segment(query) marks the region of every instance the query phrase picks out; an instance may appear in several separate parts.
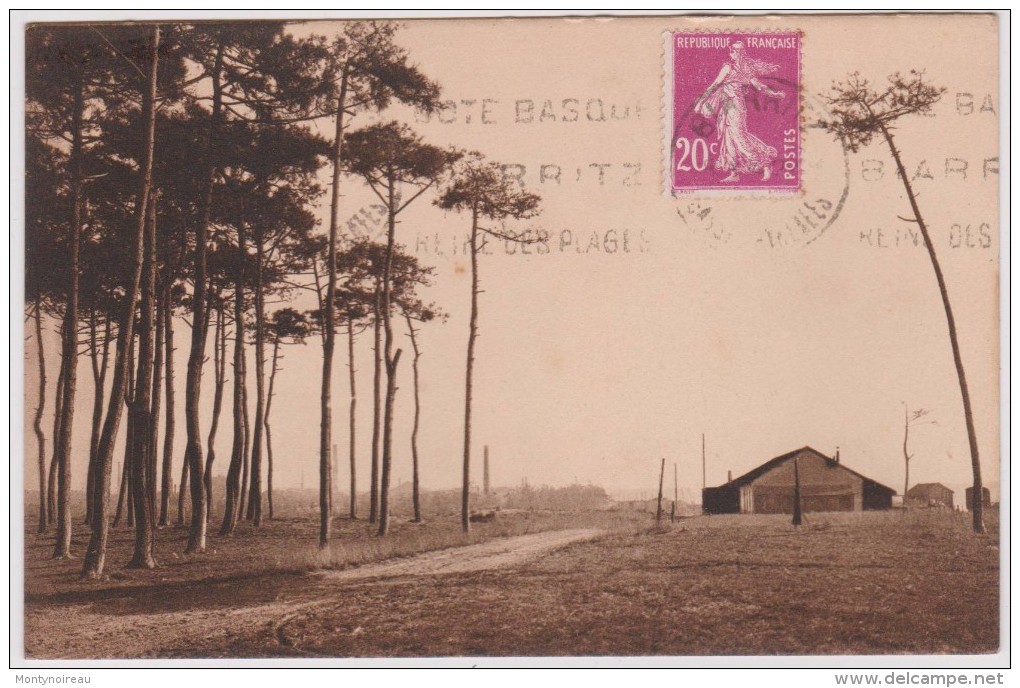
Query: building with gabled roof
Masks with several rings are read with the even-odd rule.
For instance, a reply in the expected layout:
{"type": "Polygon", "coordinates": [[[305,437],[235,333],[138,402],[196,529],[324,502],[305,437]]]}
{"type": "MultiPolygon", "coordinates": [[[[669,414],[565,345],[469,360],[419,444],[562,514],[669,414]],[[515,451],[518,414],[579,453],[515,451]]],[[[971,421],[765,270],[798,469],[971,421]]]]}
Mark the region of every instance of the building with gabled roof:
{"type": "Polygon", "coordinates": [[[742,513],[792,513],[794,501],[794,463],[799,476],[802,511],[807,512],[880,510],[891,509],[894,490],[847,467],[840,462],[839,451],[832,458],[808,446],[805,446],[772,459],[752,470],[720,486],[704,489],[702,498],[703,512],[707,514],[742,513]]]}
{"type": "Polygon", "coordinates": [[[917,483],[906,492],[907,504],[915,506],[935,506],[953,508],[954,505],[953,501],[954,491],[939,483],[917,483]]]}

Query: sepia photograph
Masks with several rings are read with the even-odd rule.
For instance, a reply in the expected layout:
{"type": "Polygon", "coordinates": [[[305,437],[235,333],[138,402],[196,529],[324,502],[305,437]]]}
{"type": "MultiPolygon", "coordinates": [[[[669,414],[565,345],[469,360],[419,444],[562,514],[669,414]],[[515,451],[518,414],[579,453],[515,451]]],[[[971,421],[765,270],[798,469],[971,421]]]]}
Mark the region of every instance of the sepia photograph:
{"type": "Polygon", "coordinates": [[[12,159],[12,284],[14,430],[11,489],[12,665],[61,667],[97,660],[171,666],[196,660],[273,660],[292,667],[330,660],[440,660],[440,666],[491,666],[649,660],[660,666],[800,666],[794,657],[869,666],[1009,666],[1008,596],[1008,472],[1004,474],[1002,332],[1000,188],[1002,19],[994,13],[451,17],[137,13],[137,22],[48,13],[12,25],[12,69],[24,90],[12,90],[12,141],[23,135],[23,154],[12,159]]]}

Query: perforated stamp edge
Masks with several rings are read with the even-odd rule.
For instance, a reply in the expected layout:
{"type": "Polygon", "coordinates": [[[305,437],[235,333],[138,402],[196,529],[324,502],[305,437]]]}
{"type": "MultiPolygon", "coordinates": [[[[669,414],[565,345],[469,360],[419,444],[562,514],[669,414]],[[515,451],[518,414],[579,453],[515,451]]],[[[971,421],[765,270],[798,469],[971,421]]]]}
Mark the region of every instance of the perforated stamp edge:
{"type": "Polygon", "coordinates": [[[804,163],[808,152],[804,144],[806,127],[804,119],[805,111],[805,89],[803,75],[805,32],[799,28],[770,28],[766,30],[749,28],[733,28],[717,29],[688,27],[663,30],[661,37],[662,62],[661,79],[660,125],[662,140],[661,147],[660,176],[663,197],[679,200],[692,200],[702,198],[727,199],[753,199],[780,202],[805,196],[807,187],[807,167],[804,163]],[[673,188],[672,168],[673,162],[673,127],[675,102],[673,97],[674,77],[673,40],[675,35],[683,33],[748,34],[798,34],[798,114],[798,136],[800,180],[797,188],[776,189],[737,187],[732,188],[677,190],[673,188]]]}

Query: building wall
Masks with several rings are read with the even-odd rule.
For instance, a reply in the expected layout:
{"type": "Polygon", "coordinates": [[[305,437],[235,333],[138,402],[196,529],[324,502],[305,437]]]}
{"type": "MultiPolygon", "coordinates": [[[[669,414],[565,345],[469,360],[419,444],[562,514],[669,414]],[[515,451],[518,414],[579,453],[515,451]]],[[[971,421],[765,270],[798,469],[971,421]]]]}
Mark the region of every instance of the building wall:
{"type": "Polygon", "coordinates": [[[787,461],[745,486],[741,492],[741,511],[745,513],[793,513],[794,461],[798,462],[802,509],[806,512],[819,511],[859,511],[863,509],[862,479],[833,462],[810,452],[802,452],[797,458],[787,461]]]}
{"type": "Polygon", "coordinates": [[[863,486],[863,510],[887,510],[892,508],[892,499],[895,494],[895,491],[871,480],[865,480],[863,486]]]}
{"type": "Polygon", "coordinates": [[[710,488],[703,488],[702,497],[703,512],[706,514],[717,514],[740,513],[740,495],[738,490],[734,487],[724,486],[710,488]]]}
{"type": "MultiPolygon", "coordinates": [[[[972,496],[973,492],[973,488],[968,486],[965,490],[966,509],[971,510],[973,506],[972,496]]],[[[986,487],[982,487],[982,500],[983,506],[990,506],[991,504],[990,490],[986,487]]]]}
{"type": "Polygon", "coordinates": [[[943,504],[951,508],[953,507],[953,491],[941,485],[935,484],[930,485],[916,485],[909,490],[908,497],[912,500],[918,501],[926,505],[933,501],[943,504]]]}

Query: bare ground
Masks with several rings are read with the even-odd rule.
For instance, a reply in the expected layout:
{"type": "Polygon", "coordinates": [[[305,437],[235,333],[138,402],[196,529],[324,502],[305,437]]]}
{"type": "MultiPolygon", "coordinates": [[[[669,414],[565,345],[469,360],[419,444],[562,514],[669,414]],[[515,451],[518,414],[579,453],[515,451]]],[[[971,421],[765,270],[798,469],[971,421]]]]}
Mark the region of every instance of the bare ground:
{"type": "Polygon", "coordinates": [[[211,642],[241,628],[277,627],[282,644],[288,644],[283,629],[290,620],[311,612],[315,607],[334,603],[343,590],[336,585],[360,581],[383,581],[396,578],[477,572],[517,566],[572,543],[592,539],[604,531],[589,528],[552,531],[497,539],[474,545],[451,548],[349,569],[265,577],[259,581],[260,594],[251,595],[238,581],[197,582],[181,593],[195,602],[211,598],[235,603],[231,608],[200,608],[178,609],[179,603],[168,590],[143,591],[85,604],[32,606],[26,610],[26,655],[35,658],[140,658],[159,656],[172,648],[187,647],[196,637],[211,642]],[[74,618],[74,635],[67,636],[68,618],[74,618]]]}
{"type": "Polygon", "coordinates": [[[347,581],[408,576],[435,575],[472,572],[512,567],[528,561],[550,551],[575,542],[593,539],[601,533],[598,529],[570,529],[498,539],[479,544],[437,551],[399,560],[338,571],[323,572],[318,575],[333,581],[347,581]]]}
{"type": "MultiPolygon", "coordinates": [[[[518,536],[340,570],[251,573],[216,561],[182,565],[179,572],[130,572],[131,582],[112,580],[93,588],[41,576],[26,602],[26,652],[33,657],[362,657],[835,654],[975,654],[996,652],[999,642],[999,543],[997,521],[983,537],[970,532],[967,514],[939,512],[888,513],[808,514],[803,528],[792,529],[788,517],[743,516],[694,518],[665,529],[620,529],[595,537],[591,527],[518,536]],[[226,569],[232,576],[209,577],[208,571],[226,569]]],[[[37,558],[29,567],[44,571],[56,566],[37,558]]],[[[574,525],[598,517],[576,513],[574,525]]],[[[247,552],[252,542],[237,542],[247,552]]]]}

